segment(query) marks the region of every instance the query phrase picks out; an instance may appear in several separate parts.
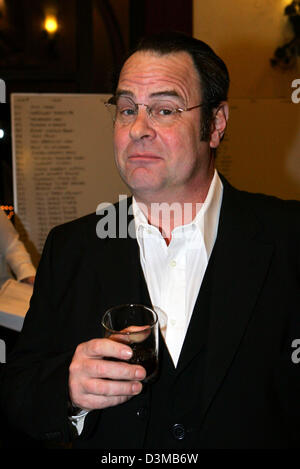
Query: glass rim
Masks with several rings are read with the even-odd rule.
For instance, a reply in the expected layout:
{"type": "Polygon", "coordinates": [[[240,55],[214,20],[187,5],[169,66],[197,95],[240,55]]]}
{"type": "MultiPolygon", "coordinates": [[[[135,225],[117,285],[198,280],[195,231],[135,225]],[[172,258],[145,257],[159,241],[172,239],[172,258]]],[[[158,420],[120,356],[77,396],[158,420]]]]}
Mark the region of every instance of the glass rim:
{"type": "Polygon", "coordinates": [[[145,330],[152,329],[155,327],[158,322],[158,316],[155,310],[145,305],[136,303],[130,303],[126,304],[123,304],[115,306],[112,307],[105,311],[101,321],[101,325],[105,328],[106,331],[113,333],[120,334],[125,336],[129,336],[133,334],[141,334],[145,332],[145,330]],[[129,308],[134,306],[135,307],[141,307],[146,309],[150,311],[154,314],[154,322],[151,323],[153,324],[145,325],[146,327],[143,329],[139,331],[131,331],[124,332],[116,330],[110,328],[106,325],[104,324],[104,320],[106,316],[110,312],[115,309],[120,309],[125,307],[129,308]]]}

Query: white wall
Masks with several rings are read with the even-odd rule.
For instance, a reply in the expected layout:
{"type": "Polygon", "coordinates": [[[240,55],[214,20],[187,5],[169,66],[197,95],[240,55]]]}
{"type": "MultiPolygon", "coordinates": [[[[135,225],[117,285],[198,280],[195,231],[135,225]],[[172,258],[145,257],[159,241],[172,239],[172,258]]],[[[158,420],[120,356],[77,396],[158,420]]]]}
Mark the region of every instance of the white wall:
{"type": "Polygon", "coordinates": [[[284,198],[300,199],[300,104],[294,104],[290,98],[294,90],[291,86],[293,80],[300,78],[299,58],[290,69],[272,68],[270,62],[276,48],[288,42],[294,35],[284,11],[285,6],[291,3],[291,0],[211,0],[207,2],[200,0],[194,0],[194,36],[208,43],[223,59],[228,66],[231,78],[231,84],[229,96],[230,112],[229,125],[225,139],[220,147],[217,162],[217,167],[235,187],[255,192],[262,192],[284,198]]]}
{"type": "Polygon", "coordinates": [[[284,14],[285,5],[291,4],[291,0],[211,0],[207,2],[200,0],[194,0],[193,28],[195,37],[203,40],[213,47],[216,51],[225,61],[229,68],[231,77],[231,86],[230,97],[246,97],[265,98],[290,97],[290,85],[293,79],[300,76],[299,69],[283,70],[270,67],[270,59],[273,55],[276,48],[284,44],[293,37],[293,34],[288,19],[284,14]]]}

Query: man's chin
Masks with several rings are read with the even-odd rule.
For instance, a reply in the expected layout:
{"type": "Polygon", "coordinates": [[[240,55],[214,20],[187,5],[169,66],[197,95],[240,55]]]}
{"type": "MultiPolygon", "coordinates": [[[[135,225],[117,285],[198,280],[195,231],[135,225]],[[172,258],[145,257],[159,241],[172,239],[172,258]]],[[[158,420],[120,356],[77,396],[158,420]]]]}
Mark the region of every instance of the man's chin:
{"type": "Polygon", "coordinates": [[[128,186],[132,193],[132,194],[141,199],[146,198],[150,196],[154,196],[160,192],[161,185],[157,184],[156,184],[152,181],[130,181],[130,183],[127,183],[128,186]]]}
{"type": "Polygon", "coordinates": [[[133,193],[150,193],[155,192],[159,190],[163,182],[157,180],[154,175],[144,171],[135,171],[134,173],[129,175],[123,178],[124,181],[133,193]]]}
{"type": "Polygon", "coordinates": [[[158,188],[154,184],[142,182],[136,183],[137,182],[129,184],[129,187],[134,194],[148,194],[157,192],[158,188]]]}

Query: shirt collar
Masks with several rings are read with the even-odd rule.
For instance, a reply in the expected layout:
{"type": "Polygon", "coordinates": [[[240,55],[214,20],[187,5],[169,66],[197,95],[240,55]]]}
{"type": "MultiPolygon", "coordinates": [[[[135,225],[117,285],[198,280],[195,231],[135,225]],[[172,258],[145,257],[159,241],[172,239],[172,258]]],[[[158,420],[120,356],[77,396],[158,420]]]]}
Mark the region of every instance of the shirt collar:
{"type": "MultiPolygon", "coordinates": [[[[205,200],[201,208],[193,220],[188,226],[194,225],[201,231],[208,257],[210,256],[216,239],[223,192],[223,185],[216,169],[205,200]]],[[[140,235],[142,228],[147,229],[160,234],[159,230],[155,227],[149,224],[146,217],[133,196],[132,201],[132,206],[135,223],[136,235],[139,242],[142,239],[140,235]]]]}

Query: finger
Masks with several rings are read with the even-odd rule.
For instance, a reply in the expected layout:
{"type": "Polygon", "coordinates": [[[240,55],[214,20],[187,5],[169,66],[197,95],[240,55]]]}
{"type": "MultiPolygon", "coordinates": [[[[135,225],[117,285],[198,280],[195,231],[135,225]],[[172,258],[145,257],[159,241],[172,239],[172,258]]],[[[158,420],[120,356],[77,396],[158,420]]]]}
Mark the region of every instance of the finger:
{"type": "Polygon", "coordinates": [[[132,356],[132,349],[128,346],[124,344],[108,339],[94,339],[83,344],[82,344],[84,352],[91,357],[107,357],[116,358],[122,360],[130,359],[132,356]]]}
{"type": "MultiPolygon", "coordinates": [[[[71,402],[78,407],[89,410],[95,408],[102,408],[111,404],[106,399],[112,397],[116,398],[121,397],[123,402],[133,396],[140,393],[143,387],[139,381],[122,381],[94,378],[87,378],[79,382],[70,376],[69,379],[69,394],[71,402]]],[[[111,405],[115,405],[121,402],[119,398],[115,403],[111,405]]]]}
{"type": "Polygon", "coordinates": [[[88,358],[84,363],[85,370],[88,376],[95,378],[104,378],[114,380],[126,380],[130,381],[139,380],[143,380],[146,376],[146,370],[142,366],[133,364],[129,364],[125,362],[112,361],[108,360],[98,359],[92,359],[88,358]]]}
{"type": "Polygon", "coordinates": [[[121,381],[101,379],[90,379],[85,381],[84,391],[86,394],[90,394],[100,396],[110,397],[123,396],[127,396],[127,397],[136,395],[140,393],[142,389],[142,384],[138,381],[121,381]]]}

